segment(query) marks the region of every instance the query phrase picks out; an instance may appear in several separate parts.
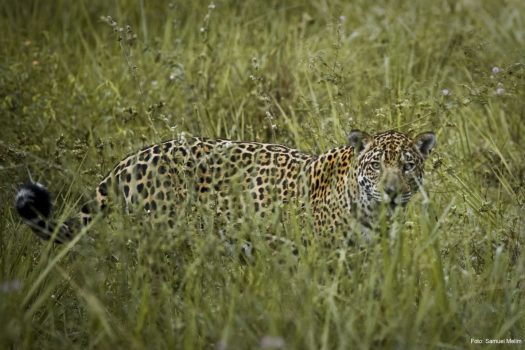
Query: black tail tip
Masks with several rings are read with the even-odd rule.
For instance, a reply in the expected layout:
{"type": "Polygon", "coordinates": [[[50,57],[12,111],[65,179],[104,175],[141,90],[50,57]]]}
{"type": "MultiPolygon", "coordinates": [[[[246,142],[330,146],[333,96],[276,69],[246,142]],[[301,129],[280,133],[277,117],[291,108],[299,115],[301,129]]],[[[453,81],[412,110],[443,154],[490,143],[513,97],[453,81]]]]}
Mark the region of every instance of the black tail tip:
{"type": "Polygon", "coordinates": [[[27,183],[20,188],[15,197],[15,206],[19,214],[24,218],[28,220],[34,219],[40,216],[47,218],[50,216],[52,208],[51,196],[49,191],[40,183],[27,183]]]}

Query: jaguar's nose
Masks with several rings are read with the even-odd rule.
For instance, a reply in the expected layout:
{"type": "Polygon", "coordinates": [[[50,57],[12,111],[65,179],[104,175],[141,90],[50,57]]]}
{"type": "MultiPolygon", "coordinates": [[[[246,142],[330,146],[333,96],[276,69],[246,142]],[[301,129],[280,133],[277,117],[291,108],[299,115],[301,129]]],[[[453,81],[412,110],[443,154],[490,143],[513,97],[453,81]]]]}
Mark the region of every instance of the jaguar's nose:
{"type": "Polygon", "coordinates": [[[387,185],[384,190],[386,195],[391,199],[394,199],[398,194],[398,190],[396,187],[396,186],[391,185],[387,185]]]}
{"type": "Polygon", "coordinates": [[[396,197],[400,194],[401,180],[399,174],[395,170],[389,169],[385,173],[383,185],[384,196],[386,201],[395,201],[396,197]]]}

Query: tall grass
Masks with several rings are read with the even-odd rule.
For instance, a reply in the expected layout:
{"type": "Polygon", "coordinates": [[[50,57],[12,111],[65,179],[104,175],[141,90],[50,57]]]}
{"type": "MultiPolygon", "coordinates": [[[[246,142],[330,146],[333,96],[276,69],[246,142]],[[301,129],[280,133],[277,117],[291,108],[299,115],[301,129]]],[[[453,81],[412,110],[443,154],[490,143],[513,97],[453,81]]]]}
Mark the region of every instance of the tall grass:
{"type": "Polygon", "coordinates": [[[525,2],[519,1],[417,1],[244,2],[58,1],[7,1],[0,3],[0,163],[0,345],[4,348],[210,348],[222,349],[275,348],[319,349],[416,348],[477,349],[474,339],[520,339],[525,344],[524,255],[525,228],[524,93],[525,2]],[[194,135],[277,142],[315,153],[346,143],[346,133],[355,128],[377,131],[394,128],[407,132],[434,130],[440,143],[427,163],[426,194],[413,199],[406,216],[363,250],[330,243],[329,238],[318,237],[287,207],[284,220],[246,220],[242,225],[223,228],[241,240],[250,238],[258,253],[247,263],[230,252],[217,236],[215,219],[188,206],[171,231],[139,225],[142,218],[116,213],[97,220],[72,243],[62,246],[39,242],[20,221],[11,205],[16,187],[31,177],[48,185],[56,197],[56,211],[61,218],[71,215],[115,162],[134,149],[187,132],[194,135]],[[270,248],[261,237],[269,231],[299,244],[298,259],[285,247],[270,248]],[[306,248],[300,242],[305,235],[313,239],[306,248]]]}

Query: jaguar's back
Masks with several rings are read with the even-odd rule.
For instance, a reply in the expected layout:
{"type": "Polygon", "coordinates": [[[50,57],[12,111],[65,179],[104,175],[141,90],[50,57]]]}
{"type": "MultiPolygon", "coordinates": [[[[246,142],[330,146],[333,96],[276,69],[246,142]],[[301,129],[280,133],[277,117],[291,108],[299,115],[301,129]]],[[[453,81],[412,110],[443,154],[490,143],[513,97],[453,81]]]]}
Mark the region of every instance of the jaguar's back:
{"type": "Polygon", "coordinates": [[[247,199],[256,211],[263,211],[276,201],[285,202],[298,196],[304,183],[301,177],[306,166],[312,161],[313,157],[282,145],[191,137],[168,141],[145,148],[119,162],[97,187],[97,202],[100,209],[104,209],[110,196],[115,194],[123,199],[127,208],[135,210],[139,209],[159,215],[176,216],[177,206],[189,195],[216,207],[217,212],[229,216],[233,207],[246,204],[247,199]]]}

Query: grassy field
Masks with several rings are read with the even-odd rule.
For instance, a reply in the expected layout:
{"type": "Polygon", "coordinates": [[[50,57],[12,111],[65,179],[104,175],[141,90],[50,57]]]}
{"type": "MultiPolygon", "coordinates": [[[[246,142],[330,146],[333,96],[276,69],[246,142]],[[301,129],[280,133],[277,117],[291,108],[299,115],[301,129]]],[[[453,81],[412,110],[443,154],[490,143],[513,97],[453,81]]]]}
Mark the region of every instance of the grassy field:
{"type": "MultiPolygon", "coordinates": [[[[505,349],[525,348],[525,75],[525,1],[277,1],[210,2],[194,1],[4,1],[0,8],[0,349],[58,348],[357,349],[480,349],[487,339],[516,339],[522,342],[505,349]],[[140,217],[124,217],[117,212],[97,222],[70,244],[61,246],[40,242],[21,221],[12,207],[16,188],[31,177],[46,184],[54,194],[56,211],[61,218],[71,215],[115,162],[128,153],[149,144],[186,134],[281,143],[315,154],[346,143],[346,134],[354,127],[373,132],[394,128],[412,134],[433,129],[439,144],[427,162],[426,186],[430,201],[419,195],[410,204],[406,220],[365,249],[315,244],[300,248],[298,260],[286,249],[271,249],[259,238],[269,226],[254,217],[230,234],[251,237],[258,252],[253,262],[243,262],[220,243],[209,217],[183,212],[174,230],[162,231],[138,225],[140,217]]],[[[272,223],[271,231],[299,243],[301,235],[315,235],[291,217],[272,223]]]]}

